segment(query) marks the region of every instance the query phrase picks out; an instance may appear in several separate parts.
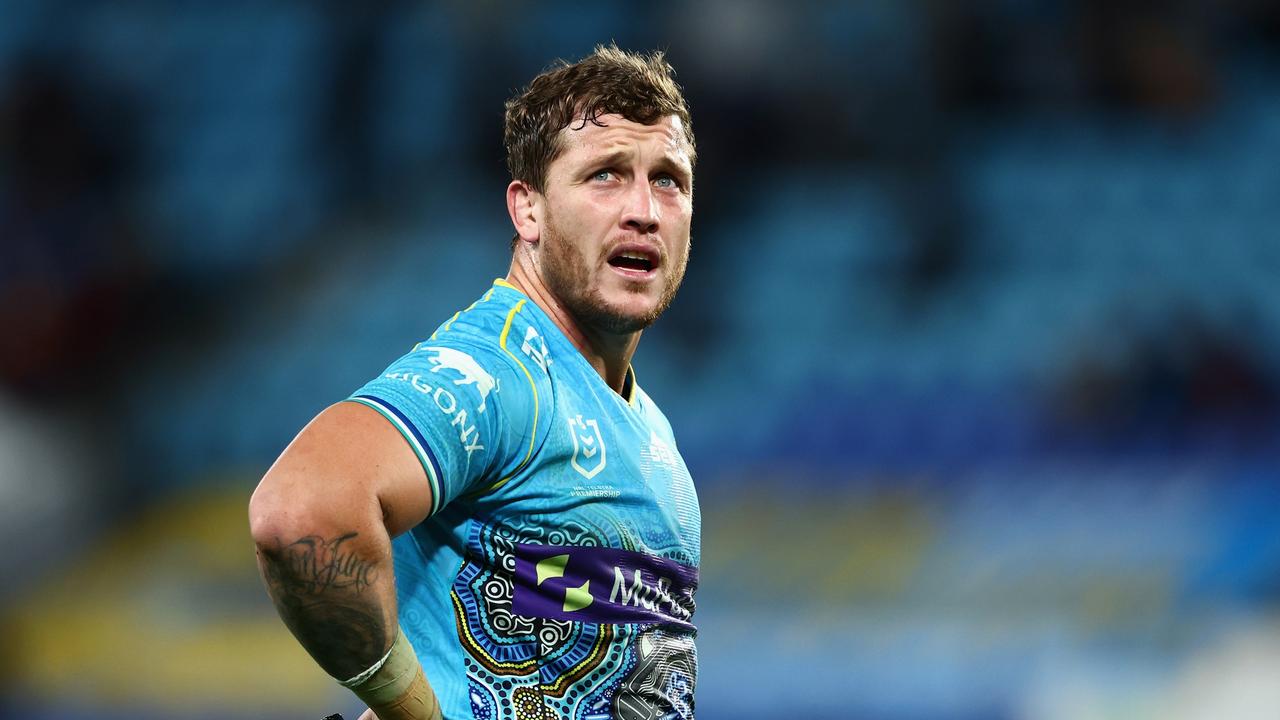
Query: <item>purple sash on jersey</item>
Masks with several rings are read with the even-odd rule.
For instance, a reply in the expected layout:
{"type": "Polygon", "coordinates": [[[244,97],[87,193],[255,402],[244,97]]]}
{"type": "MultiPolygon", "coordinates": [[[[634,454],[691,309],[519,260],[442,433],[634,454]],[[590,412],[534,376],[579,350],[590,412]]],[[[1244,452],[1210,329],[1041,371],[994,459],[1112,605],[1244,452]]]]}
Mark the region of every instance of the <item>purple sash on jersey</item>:
{"type": "Polygon", "coordinates": [[[668,623],[692,630],[691,618],[694,608],[694,594],[698,581],[698,568],[654,556],[610,548],[516,544],[515,549],[516,563],[513,611],[528,617],[599,623],[668,623]]]}

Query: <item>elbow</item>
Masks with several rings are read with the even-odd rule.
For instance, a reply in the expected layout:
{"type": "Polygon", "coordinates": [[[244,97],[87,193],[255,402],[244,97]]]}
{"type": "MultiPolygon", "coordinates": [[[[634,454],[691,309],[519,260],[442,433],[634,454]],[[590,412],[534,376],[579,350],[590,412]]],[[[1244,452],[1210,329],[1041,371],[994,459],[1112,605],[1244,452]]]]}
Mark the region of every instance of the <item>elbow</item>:
{"type": "Polygon", "coordinates": [[[295,474],[272,469],[262,480],[251,496],[248,507],[250,533],[258,549],[270,551],[309,536],[329,538],[355,533],[364,535],[382,523],[377,499],[370,499],[355,486],[317,482],[316,478],[304,479],[295,474]]]}
{"type": "Polygon", "coordinates": [[[258,548],[270,550],[293,542],[305,536],[329,531],[329,513],[306,489],[305,485],[274,469],[264,476],[250,498],[248,509],[250,534],[258,548]]]}
{"type": "Polygon", "coordinates": [[[258,549],[269,549],[278,546],[282,539],[292,534],[297,525],[302,524],[296,513],[291,513],[287,500],[270,481],[269,476],[262,480],[251,496],[248,507],[250,533],[258,549]]]}

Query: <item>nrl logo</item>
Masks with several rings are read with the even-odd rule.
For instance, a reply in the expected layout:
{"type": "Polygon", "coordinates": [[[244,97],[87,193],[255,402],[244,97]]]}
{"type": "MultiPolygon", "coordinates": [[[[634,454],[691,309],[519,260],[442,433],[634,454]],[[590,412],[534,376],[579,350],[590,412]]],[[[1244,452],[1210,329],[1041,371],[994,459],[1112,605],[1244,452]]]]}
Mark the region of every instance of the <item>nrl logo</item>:
{"type": "Polygon", "coordinates": [[[606,448],[596,419],[584,420],[580,414],[573,418],[569,418],[568,422],[574,448],[571,464],[574,469],[585,478],[590,479],[599,473],[606,466],[606,448]]]}

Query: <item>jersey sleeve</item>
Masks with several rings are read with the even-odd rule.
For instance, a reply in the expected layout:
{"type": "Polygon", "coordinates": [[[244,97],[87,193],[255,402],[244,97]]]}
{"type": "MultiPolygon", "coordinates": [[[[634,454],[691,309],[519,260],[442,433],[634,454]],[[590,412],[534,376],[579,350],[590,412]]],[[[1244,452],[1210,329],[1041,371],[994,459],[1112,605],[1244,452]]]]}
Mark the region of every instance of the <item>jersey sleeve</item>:
{"type": "Polygon", "coordinates": [[[432,515],[460,495],[496,484],[518,471],[532,456],[539,434],[540,390],[533,377],[517,358],[509,357],[502,348],[462,337],[425,341],[395,362],[379,377],[366,384],[348,399],[374,408],[398,429],[423,464],[432,494],[432,515]]]}

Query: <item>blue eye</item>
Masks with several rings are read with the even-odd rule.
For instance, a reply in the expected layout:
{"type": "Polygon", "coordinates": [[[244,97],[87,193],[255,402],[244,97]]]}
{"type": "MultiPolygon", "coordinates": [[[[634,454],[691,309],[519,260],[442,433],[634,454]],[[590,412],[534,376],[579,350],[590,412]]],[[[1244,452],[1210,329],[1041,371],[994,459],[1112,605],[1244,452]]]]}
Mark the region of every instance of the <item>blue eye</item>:
{"type": "Polygon", "coordinates": [[[678,187],[678,184],[672,176],[668,175],[662,175],[655,179],[655,183],[661,188],[674,188],[678,187]]]}
{"type": "Polygon", "coordinates": [[[598,181],[605,181],[609,180],[612,174],[611,171],[605,170],[601,170],[593,174],[592,179],[598,181]]]}

